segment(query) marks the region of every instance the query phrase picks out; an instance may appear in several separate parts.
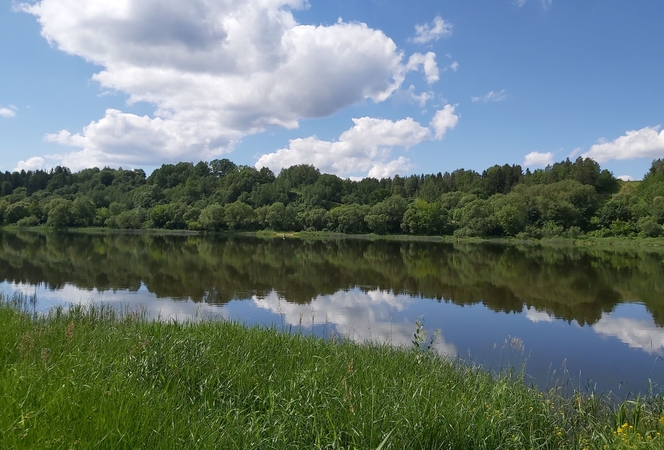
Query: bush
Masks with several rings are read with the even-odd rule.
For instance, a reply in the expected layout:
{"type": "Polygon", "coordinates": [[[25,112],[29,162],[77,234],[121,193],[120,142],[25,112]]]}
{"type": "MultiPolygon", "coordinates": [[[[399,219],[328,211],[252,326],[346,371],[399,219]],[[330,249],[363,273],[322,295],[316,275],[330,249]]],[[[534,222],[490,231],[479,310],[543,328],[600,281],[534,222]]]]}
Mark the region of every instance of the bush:
{"type": "Polygon", "coordinates": [[[36,226],[40,224],[40,220],[34,215],[30,215],[32,216],[25,217],[19,220],[16,224],[17,225],[23,227],[27,227],[36,226]]]}
{"type": "Polygon", "coordinates": [[[662,225],[658,224],[656,220],[652,216],[640,218],[637,224],[637,229],[640,236],[645,237],[656,237],[661,236],[664,232],[662,225]]]}

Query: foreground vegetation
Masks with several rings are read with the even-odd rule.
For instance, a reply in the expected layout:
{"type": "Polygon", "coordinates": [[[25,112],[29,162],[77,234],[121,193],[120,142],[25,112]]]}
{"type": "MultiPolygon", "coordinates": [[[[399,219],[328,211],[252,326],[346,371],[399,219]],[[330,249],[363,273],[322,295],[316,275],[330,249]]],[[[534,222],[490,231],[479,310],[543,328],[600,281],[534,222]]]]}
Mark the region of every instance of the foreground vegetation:
{"type": "Polygon", "coordinates": [[[495,377],[480,369],[430,354],[422,329],[415,329],[413,349],[398,349],[385,344],[356,344],[335,335],[326,340],[224,322],[190,324],[150,322],[131,312],[120,316],[105,308],[57,310],[45,317],[29,313],[25,297],[3,298],[0,304],[0,440],[5,448],[281,448],[395,448],[453,448],[457,449],[536,448],[662,448],[664,398],[656,396],[611,406],[605,396],[575,394],[565,398],[555,389],[545,394],[527,387],[518,375],[508,373],[495,377]]]}
{"type": "Polygon", "coordinates": [[[148,176],[143,170],[87,169],[74,174],[65,167],[44,171],[0,172],[0,225],[75,227],[103,227],[123,229],[142,229],[147,228],[208,231],[230,230],[323,231],[353,234],[361,233],[472,237],[518,237],[524,239],[562,237],[657,237],[664,234],[664,160],[655,160],[641,183],[626,183],[619,180],[593,160],[579,157],[573,163],[569,159],[532,172],[517,165],[492,166],[481,173],[462,169],[444,173],[355,181],[321,173],[314,166],[300,165],[284,169],[277,176],[270,170],[237,165],[226,159],[208,162],[165,164],[148,176]]]}

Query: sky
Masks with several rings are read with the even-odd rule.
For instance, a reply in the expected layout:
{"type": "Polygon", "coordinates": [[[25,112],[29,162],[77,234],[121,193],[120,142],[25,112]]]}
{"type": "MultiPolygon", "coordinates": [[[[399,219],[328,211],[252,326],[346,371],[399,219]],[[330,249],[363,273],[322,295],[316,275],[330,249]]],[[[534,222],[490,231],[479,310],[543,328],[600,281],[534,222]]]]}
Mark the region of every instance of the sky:
{"type": "Polygon", "coordinates": [[[227,158],[239,164],[270,168],[277,173],[281,168],[304,163],[343,177],[381,177],[471,169],[481,171],[495,164],[519,164],[532,170],[568,158],[591,157],[617,176],[640,180],[654,159],[664,157],[664,2],[657,0],[427,0],[187,0],[45,0],[25,2],[4,0],[0,6],[0,171],[47,169],[63,164],[74,171],[89,167],[143,168],[148,173],[161,164],[227,158]]]}

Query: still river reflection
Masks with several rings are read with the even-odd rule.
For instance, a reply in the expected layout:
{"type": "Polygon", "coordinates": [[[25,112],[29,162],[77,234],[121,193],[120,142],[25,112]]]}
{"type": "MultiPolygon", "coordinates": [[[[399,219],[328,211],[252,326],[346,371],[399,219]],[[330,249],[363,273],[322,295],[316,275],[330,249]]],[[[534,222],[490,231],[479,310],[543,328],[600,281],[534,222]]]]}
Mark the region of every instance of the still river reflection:
{"type": "Polygon", "coordinates": [[[599,390],[611,390],[620,396],[648,390],[649,381],[664,385],[664,253],[642,251],[414,242],[372,241],[354,239],[315,241],[209,236],[47,233],[1,231],[0,236],[0,290],[36,294],[40,311],[72,303],[106,303],[121,309],[142,307],[152,318],[203,319],[227,318],[253,324],[275,325],[293,331],[329,336],[333,333],[361,341],[369,339],[410,346],[416,322],[422,316],[428,332],[441,331],[433,346],[442,354],[463,357],[492,368],[527,363],[528,378],[541,387],[553,386],[564,374],[578,387],[596,386],[599,390]]]}

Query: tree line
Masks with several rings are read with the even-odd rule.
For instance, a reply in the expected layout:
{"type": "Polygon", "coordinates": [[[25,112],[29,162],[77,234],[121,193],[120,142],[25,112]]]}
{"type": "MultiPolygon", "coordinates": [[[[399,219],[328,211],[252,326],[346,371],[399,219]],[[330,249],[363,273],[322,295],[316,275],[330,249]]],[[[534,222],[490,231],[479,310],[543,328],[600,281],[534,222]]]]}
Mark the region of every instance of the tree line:
{"type": "Polygon", "coordinates": [[[623,183],[592,159],[579,157],[574,162],[568,159],[534,171],[524,170],[518,165],[496,165],[481,172],[461,169],[450,172],[378,179],[367,178],[357,181],[323,173],[311,165],[298,165],[283,169],[277,176],[269,169],[238,165],[227,159],[193,163],[164,164],[147,176],[143,170],[92,168],[73,173],[68,168],[59,166],[48,171],[43,170],[0,173],[0,221],[3,225],[65,227],[103,227],[123,229],[147,228],[210,231],[234,230],[321,231],[353,233],[477,236],[486,237],[513,236],[528,238],[563,236],[659,236],[664,234],[664,159],[655,160],[642,182],[623,183]]]}

